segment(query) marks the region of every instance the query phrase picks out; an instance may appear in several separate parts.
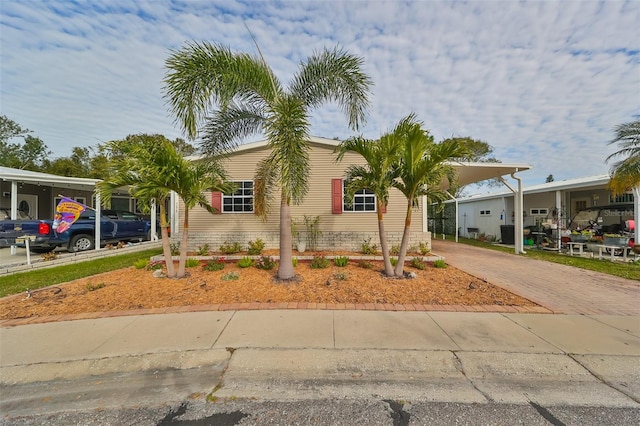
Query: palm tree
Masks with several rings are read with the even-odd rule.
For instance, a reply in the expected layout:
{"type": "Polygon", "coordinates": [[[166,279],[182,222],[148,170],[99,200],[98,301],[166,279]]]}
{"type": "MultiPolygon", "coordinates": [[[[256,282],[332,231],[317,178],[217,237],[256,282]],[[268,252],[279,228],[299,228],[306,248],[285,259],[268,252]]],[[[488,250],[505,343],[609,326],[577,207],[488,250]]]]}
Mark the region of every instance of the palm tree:
{"type": "Polygon", "coordinates": [[[302,63],[288,88],[283,86],[262,56],[254,56],[244,53],[235,53],[223,45],[206,43],[190,43],[181,50],[174,51],[166,61],[165,95],[178,122],[191,140],[196,137],[200,125],[204,122],[202,146],[204,156],[215,156],[228,151],[250,135],[264,132],[271,152],[269,156],[259,164],[256,174],[254,194],[256,213],[265,216],[274,185],[278,185],[281,191],[280,208],[280,260],[277,278],[290,279],[295,275],[292,263],[292,243],[290,205],[301,203],[308,189],[309,152],[309,110],[331,101],[337,102],[347,116],[350,128],[357,129],[363,123],[371,80],[361,71],[362,59],[338,49],[320,51],[302,63]]]}
{"type": "Polygon", "coordinates": [[[367,166],[352,165],[347,168],[345,175],[348,182],[345,195],[347,200],[351,200],[357,190],[368,189],[375,194],[377,202],[377,215],[380,244],[384,261],[385,275],[394,277],[394,270],[390,260],[389,248],[386,236],[383,218],[384,209],[388,203],[389,195],[389,190],[397,176],[397,165],[400,155],[401,146],[393,131],[384,135],[376,141],[368,140],[361,137],[355,137],[347,139],[338,146],[335,151],[338,155],[337,161],[341,161],[347,152],[353,152],[362,156],[366,160],[367,166]]]}
{"type": "Polygon", "coordinates": [[[640,185],[640,120],[632,122],[624,123],[615,128],[616,136],[609,144],[619,143],[620,149],[607,157],[606,162],[612,161],[615,157],[627,157],[612,164],[610,181],[609,186],[615,196],[640,185]]]}
{"type": "Polygon", "coordinates": [[[160,135],[137,135],[128,137],[123,141],[111,141],[106,146],[106,151],[114,154],[110,160],[111,175],[98,184],[96,190],[101,196],[103,203],[108,205],[113,190],[128,185],[130,194],[139,201],[141,206],[149,206],[154,198],[159,206],[163,252],[167,269],[167,276],[173,278],[181,278],[185,276],[185,271],[188,236],[188,211],[197,204],[213,213],[214,209],[203,194],[205,190],[228,191],[232,189],[226,181],[224,172],[217,162],[193,163],[183,158],[168,139],[160,135]],[[185,214],[179,264],[177,274],[173,264],[169,240],[165,202],[171,191],[175,191],[185,204],[185,214]]]}
{"type": "Polygon", "coordinates": [[[460,158],[466,155],[465,151],[456,140],[450,139],[436,144],[429,132],[422,129],[422,122],[417,121],[414,114],[411,114],[400,121],[394,134],[402,140],[402,152],[399,167],[398,179],[394,180],[394,187],[401,191],[407,200],[407,206],[404,230],[397,264],[395,268],[395,276],[402,276],[406,254],[408,248],[413,207],[418,201],[419,197],[427,195],[433,201],[440,202],[447,199],[446,193],[438,188],[443,178],[448,177],[451,182],[454,178],[454,170],[446,161],[455,158],[460,158]]]}

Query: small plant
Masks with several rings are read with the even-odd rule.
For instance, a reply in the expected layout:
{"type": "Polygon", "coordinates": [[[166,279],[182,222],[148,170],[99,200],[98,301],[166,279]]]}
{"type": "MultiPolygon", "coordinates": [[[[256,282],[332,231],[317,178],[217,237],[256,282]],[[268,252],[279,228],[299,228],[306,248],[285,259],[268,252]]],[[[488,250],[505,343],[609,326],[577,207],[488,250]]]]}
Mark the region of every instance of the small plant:
{"type": "Polygon", "coordinates": [[[315,215],[315,217],[304,215],[304,221],[306,232],[307,244],[310,250],[317,250],[317,242],[318,238],[322,233],[319,228],[320,217],[315,215]]]}
{"type": "Polygon", "coordinates": [[[389,254],[393,256],[398,256],[400,253],[400,245],[392,245],[392,246],[389,251],[389,254]]]}
{"type": "Polygon", "coordinates": [[[258,258],[255,264],[255,266],[259,269],[268,270],[272,270],[276,265],[276,263],[274,259],[268,256],[263,255],[258,258]]]}
{"type": "Polygon", "coordinates": [[[364,241],[361,246],[361,252],[366,255],[373,255],[377,253],[377,245],[375,244],[371,244],[371,239],[370,237],[364,241]]]}
{"type": "Polygon", "coordinates": [[[107,244],[105,247],[105,249],[109,250],[113,250],[114,248],[113,244],[107,244]]]}
{"type": "Polygon", "coordinates": [[[242,246],[237,242],[231,243],[231,244],[225,241],[221,246],[220,245],[219,251],[225,254],[234,254],[239,252],[242,250],[242,246]]]}
{"type": "Polygon", "coordinates": [[[333,275],[334,279],[338,281],[346,281],[348,278],[348,274],[344,272],[338,272],[333,275]]]}
{"type": "Polygon", "coordinates": [[[86,285],[86,289],[90,292],[100,289],[105,287],[106,285],[105,283],[101,283],[95,284],[89,283],[86,285]]]}
{"type": "Polygon", "coordinates": [[[426,267],[426,266],[425,262],[421,259],[417,257],[414,257],[411,261],[410,266],[420,270],[424,270],[426,267]]]}
{"type": "Polygon", "coordinates": [[[224,269],[225,265],[224,258],[222,257],[218,257],[208,261],[203,265],[203,270],[208,271],[218,271],[224,269]]]}
{"type": "Polygon", "coordinates": [[[298,259],[295,257],[293,257],[292,260],[292,264],[294,268],[297,267],[298,263],[298,259]]]}
{"type": "Polygon", "coordinates": [[[188,258],[187,260],[186,258],[185,267],[188,268],[192,268],[200,265],[200,261],[197,259],[192,258],[188,258]]]}
{"type": "Polygon", "coordinates": [[[174,243],[171,243],[170,246],[170,251],[172,256],[176,256],[180,254],[180,243],[178,242],[174,243]]]}
{"type": "Polygon", "coordinates": [[[327,260],[325,256],[321,255],[315,254],[312,260],[310,265],[312,269],[322,269],[327,268],[330,264],[329,260],[327,260]]]}
{"type": "Polygon", "coordinates": [[[366,260],[361,260],[358,262],[358,266],[364,269],[372,269],[373,265],[372,263],[366,260]]]}
{"type": "Polygon", "coordinates": [[[41,258],[45,261],[51,261],[56,259],[57,257],[57,253],[53,251],[50,252],[41,254],[41,258]]]}
{"type": "Polygon", "coordinates": [[[201,256],[205,256],[209,254],[210,248],[208,244],[204,244],[203,246],[199,246],[197,250],[196,249],[196,254],[201,256]]]}
{"type": "Polygon", "coordinates": [[[249,241],[248,246],[248,254],[251,255],[260,255],[262,251],[265,247],[265,243],[259,238],[255,240],[257,241],[249,241]]]}
{"type": "Polygon", "coordinates": [[[428,243],[420,242],[419,245],[418,250],[421,255],[427,255],[429,252],[430,254],[430,249],[427,244],[428,243]]]}
{"type": "Polygon", "coordinates": [[[117,244],[116,249],[121,249],[127,246],[127,245],[128,244],[123,241],[119,241],[117,244]]]}
{"type": "Polygon", "coordinates": [[[254,261],[252,258],[248,257],[244,257],[240,259],[239,258],[237,265],[241,268],[245,268],[253,266],[254,262],[254,261]]]}
{"type": "Polygon", "coordinates": [[[433,262],[433,266],[436,268],[447,268],[447,265],[444,259],[438,259],[433,262]]]}
{"type": "Polygon", "coordinates": [[[164,261],[152,261],[154,262],[150,262],[147,266],[147,270],[157,270],[162,269],[164,263],[162,262],[164,261]]]}
{"type": "Polygon", "coordinates": [[[346,267],[348,263],[349,259],[347,256],[340,256],[334,258],[334,264],[339,267],[346,267]]]}
{"type": "Polygon", "coordinates": [[[149,264],[149,262],[145,259],[139,259],[134,262],[133,265],[136,269],[142,269],[146,268],[149,264]]]}
{"type": "Polygon", "coordinates": [[[397,265],[398,261],[399,260],[395,257],[391,257],[390,260],[391,265],[394,267],[397,265]]]}
{"type": "Polygon", "coordinates": [[[221,278],[224,281],[238,280],[239,278],[239,274],[236,272],[231,271],[223,275],[221,278]]]}

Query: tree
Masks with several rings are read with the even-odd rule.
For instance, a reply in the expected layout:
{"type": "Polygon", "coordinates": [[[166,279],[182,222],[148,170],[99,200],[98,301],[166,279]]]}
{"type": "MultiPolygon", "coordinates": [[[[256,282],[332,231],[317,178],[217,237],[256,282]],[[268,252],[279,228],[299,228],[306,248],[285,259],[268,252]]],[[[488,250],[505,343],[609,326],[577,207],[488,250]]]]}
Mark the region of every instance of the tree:
{"type": "MultiPolygon", "coordinates": [[[[443,142],[454,142],[459,144],[464,149],[466,153],[463,157],[452,159],[454,160],[470,162],[491,163],[500,163],[501,161],[494,157],[493,154],[494,149],[491,145],[484,141],[465,136],[466,137],[453,137],[444,139],[443,142]]],[[[481,186],[485,185],[488,187],[498,187],[502,185],[502,182],[498,179],[495,178],[475,183],[475,185],[481,186]]],[[[461,197],[466,186],[451,187],[449,191],[457,197],[461,197]]]]}
{"type": "Polygon", "coordinates": [[[103,148],[109,154],[111,175],[98,184],[96,190],[101,196],[104,204],[108,206],[113,189],[128,186],[130,194],[139,201],[139,205],[148,210],[154,199],[159,207],[163,252],[167,269],[167,276],[181,278],[185,276],[189,221],[188,211],[197,204],[214,213],[214,209],[203,194],[204,190],[227,191],[233,189],[226,183],[223,169],[214,161],[193,163],[183,158],[176,150],[174,145],[162,135],[130,135],[125,140],[108,142],[103,148]],[[185,211],[179,264],[177,274],[173,265],[168,233],[168,224],[165,203],[171,191],[175,191],[185,204],[185,211]]]}
{"type": "Polygon", "coordinates": [[[298,204],[303,200],[308,190],[309,150],[310,109],[331,101],[337,102],[347,116],[350,127],[355,130],[363,123],[371,84],[370,78],[361,71],[362,59],[338,49],[324,50],[313,55],[300,65],[289,86],[284,87],[262,56],[254,56],[244,53],[234,53],[227,47],[217,44],[193,42],[180,50],[174,51],[166,61],[165,95],[178,122],[190,139],[196,138],[199,125],[205,121],[201,149],[206,157],[214,157],[229,150],[250,135],[264,132],[271,152],[258,166],[255,177],[254,194],[256,212],[264,217],[267,213],[272,192],[276,184],[280,189],[280,260],[277,277],[284,280],[293,278],[295,274],[292,264],[291,203],[298,204]]]}
{"type": "Polygon", "coordinates": [[[610,171],[611,178],[609,183],[609,187],[615,196],[630,190],[640,185],[640,119],[632,122],[624,123],[615,128],[616,137],[608,145],[619,144],[620,149],[607,157],[605,161],[607,163],[618,157],[622,157],[621,160],[613,162],[610,171]]]}
{"type": "Polygon", "coordinates": [[[440,202],[447,199],[446,193],[438,188],[443,178],[448,178],[450,182],[455,180],[454,170],[447,161],[458,158],[465,158],[468,154],[467,150],[454,139],[446,140],[440,143],[435,143],[429,132],[422,129],[422,122],[417,121],[415,114],[410,114],[399,123],[394,132],[401,141],[402,145],[402,153],[399,164],[398,179],[394,180],[394,187],[401,191],[407,200],[407,206],[404,230],[397,264],[395,268],[395,276],[402,276],[406,254],[408,248],[413,208],[419,197],[426,195],[433,201],[440,202]]]}
{"type": "Polygon", "coordinates": [[[0,116],[0,165],[7,167],[36,171],[41,171],[45,162],[51,153],[41,139],[30,135],[31,131],[22,127],[4,115],[0,116]],[[15,138],[23,138],[23,144],[9,142],[9,140],[15,138]]]}
{"type": "Polygon", "coordinates": [[[6,143],[11,139],[17,137],[25,137],[28,133],[32,133],[29,129],[23,128],[15,122],[4,115],[0,115],[0,144],[6,143]]]}
{"type": "Polygon", "coordinates": [[[338,155],[337,161],[342,161],[346,153],[351,152],[361,155],[366,160],[367,166],[350,165],[347,169],[345,175],[348,182],[345,197],[349,200],[353,199],[355,192],[362,189],[368,189],[375,194],[377,202],[377,215],[380,244],[384,261],[385,271],[386,276],[394,276],[394,270],[390,260],[389,248],[386,236],[383,218],[383,211],[388,203],[389,195],[389,190],[397,176],[397,167],[402,146],[393,131],[383,135],[380,139],[373,141],[358,137],[349,138],[338,146],[335,151],[338,155]]]}

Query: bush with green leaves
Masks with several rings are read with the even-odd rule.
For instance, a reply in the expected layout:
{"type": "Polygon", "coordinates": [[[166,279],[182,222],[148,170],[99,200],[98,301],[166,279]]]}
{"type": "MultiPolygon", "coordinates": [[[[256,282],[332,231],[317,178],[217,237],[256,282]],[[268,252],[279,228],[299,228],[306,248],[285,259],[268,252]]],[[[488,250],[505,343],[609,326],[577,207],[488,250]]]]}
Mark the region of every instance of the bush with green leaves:
{"type": "Polygon", "coordinates": [[[394,267],[396,266],[398,262],[398,258],[394,257],[391,257],[390,260],[391,265],[394,267]]]}
{"type": "Polygon", "coordinates": [[[244,257],[240,259],[239,258],[237,265],[241,268],[245,268],[253,266],[254,262],[254,261],[252,258],[248,257],[244,257]]]}
{"type": "Polygon", "coordinates": [[[324,255],[315,254],[312,260],[310,265],[312,269],[322,269],[327,268],[330,264],[329,259],[328,261],[324,255]]]}
{"type": "Polygon", "coordinates": [[[260,255],[265,247],[265,243],[259,238],[254,241],[249,241],[248,244],[248,254],[251,255],[260,255]]]}
{"type": "Polygon", "coordinates": [[[225,241],[219,248],[219,252],[226,254],[234,254],[239,252],[242,251],[242,246],[237,242],[229,243],[225,241]]]}
{"type": "Polygon", "coordinates": [[[206,256],[209,254],[210,248],[208,244],[204,244],[203,246],[199,246],[197,250],[196,249],[196,254],[202,256],[206,256]]]}
{"type": "Polygon", "coordinates": [[[271,257],[262,255],[256,260],[255,265],[258,269],[269,270],[270,270],[274,269],[276,265],[276,261],[271,257]]]}
{"type": "Polygon", "coordinates": [[[373,268],[373,264],[370,262],[366,260],[360,260],[358,263],[358,267],[360,267],[364,269],[371,269],[373,268]]]}
{"type": "Polygon", "coordinates": [[[162,269],[164,265],[164,261],[153,261],[149,263],[147,267],[148,270],[158,270],[162,269]]]}
{"type": "Polygon", "coordinates": [[[375,255],[377,252],[377,245],[375,244],[371,244],[371,237],[370,237],[364,241],[361,246],[361,252],[366,255],[375,255]]]}
{"type": "Polygon", "coordinates": [[[139,259],[134,262],[133,265],[136,269],[142,269],[146,268],[149,264],[149,262],[145,259],[139,259]]]}
{"type": "Polygon", "coordinates": [[[389,250],[389,254],[393,256],[398,256],[400,253],[400,245],[392,245],[392,246],[389,250]]]}
{"type": "Polygon", "coordinates": [[[348,263],[349,259],[347,256],[339,256],[334,258],[334,264],[339,267],[346,267],[348,263]]]}
{"type": "Polygon", "coordinates": [[[426,268],[426,264],[425,263],[421,258],[415,257],[411,260],[410,266],[420,270],[424,270],[426,268]]]}
{"type": "Polygon", "coordinates": [[[294,268],[297,267],[298,263],[298,259],[295,257],[293,257],[292,260],[292,264],[294,268]]]}
{"type": "Polygon", "coordinates": [[[203,269],[206,271],[218,271],[224,269],[225,265],[225,261],[223,257],[218,257],[212,259],[208,261],[203,265],[203,269]]]}
{"type": "Polygon", "coordinates": [[[418,248],[419,253],[424,256],[430,253],[430,249],[427,243],[421,242],[420,241],[418,248]]]}
{"type": "Polygon", "coordinates": [[[433,266],[436,268],[447,268],[447,265],[444,259],[438,259],[433,262],[433,266]]]}
{"type": "Polygon", "coordinates": [[[200,261],[197,259],[192,258],[188,258],[187,260],[186,258],[185,267],[188,268],[192,268],[200,265],[200,261]]]}
{"type": "Polygon", "coordinates": [[[239,274],[236,272],[230,271],[222,276],[221,279],[224,281],[238,280],[239,278],[239,274]]]}

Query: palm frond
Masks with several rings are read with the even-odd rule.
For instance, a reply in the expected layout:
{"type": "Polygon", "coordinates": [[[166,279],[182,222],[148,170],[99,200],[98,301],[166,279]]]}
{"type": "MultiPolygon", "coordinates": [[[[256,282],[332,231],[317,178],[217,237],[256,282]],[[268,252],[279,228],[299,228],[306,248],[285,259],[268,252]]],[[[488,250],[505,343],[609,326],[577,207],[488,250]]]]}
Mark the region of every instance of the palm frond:
{"type": "Polygon", "coordinates": [[[207,117],[206,122],[202,130],[203,134],[202,138],[201,147],[202,153],[207,156],[214,156],[224,154],[228,154],[231,148],[236,146],[246,137],[253,134],[259,133],[265,120],[264,113],[264,109],[253,105],[247,105],[241,106],[235,103],[231,103],[225,110],[217,110],[209,117],[207,117]]]}
{"type": "Polygon", "coordinates": [[[258,163],[254,180],[254,212],[265,221],[270,210],[270,206],[269,202],[272,198],[275,187],[279,178],[278,167],[271,155],[265,158],[258,163]]]}

